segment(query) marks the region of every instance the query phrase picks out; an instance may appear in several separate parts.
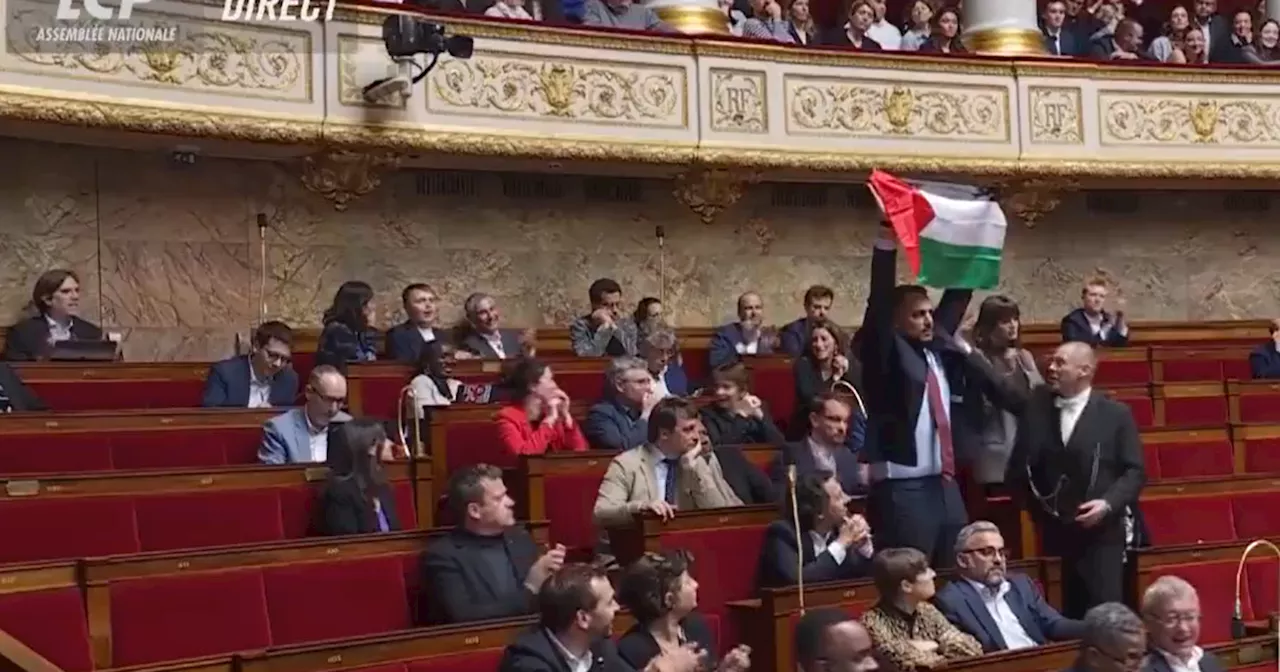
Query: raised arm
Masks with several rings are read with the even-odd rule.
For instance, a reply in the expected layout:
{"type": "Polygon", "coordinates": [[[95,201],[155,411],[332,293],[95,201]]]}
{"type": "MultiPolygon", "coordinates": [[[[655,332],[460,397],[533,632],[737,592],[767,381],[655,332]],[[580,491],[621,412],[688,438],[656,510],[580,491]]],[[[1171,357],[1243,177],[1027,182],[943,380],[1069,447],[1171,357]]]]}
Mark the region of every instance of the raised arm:
{"type": "Polygon", "coordinates": [[[891,229],[885,224],[881,229],[880,238],[875,242],[871,264],[870,289],[862,326],[863,333],[859,358],[864,368],[864,379],[867,384],[865,389],[870,396],[875,397],[880,391],[876,389],[888,374],[893,338],[893,299],[896,282],[896,243],[891,229]]]}

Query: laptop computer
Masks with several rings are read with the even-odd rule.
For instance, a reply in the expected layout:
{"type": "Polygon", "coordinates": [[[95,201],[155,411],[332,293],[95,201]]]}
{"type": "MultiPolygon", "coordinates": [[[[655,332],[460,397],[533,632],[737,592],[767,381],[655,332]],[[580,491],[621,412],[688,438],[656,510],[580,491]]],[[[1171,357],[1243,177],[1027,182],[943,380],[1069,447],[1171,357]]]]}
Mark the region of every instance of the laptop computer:
{"type": "Polygon", "coordinates": [[[53,343],[48,360],[55,361],[80,361],[103,362],[114,361],[118,359],[118,343],[106,340],[69,340],[53,343]]]}

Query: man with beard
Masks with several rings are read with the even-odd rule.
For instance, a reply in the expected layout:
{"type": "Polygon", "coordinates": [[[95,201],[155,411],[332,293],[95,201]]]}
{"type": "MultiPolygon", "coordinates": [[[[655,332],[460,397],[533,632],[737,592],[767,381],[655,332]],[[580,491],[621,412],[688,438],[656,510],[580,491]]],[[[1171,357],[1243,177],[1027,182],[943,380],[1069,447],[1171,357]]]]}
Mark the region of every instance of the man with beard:
{"type": "Polygon", "coordinates": [[[1083,632],[1083,623],[1065,618],[1046,602],[1029,577],[1021,573],[1008,573],[1004,540],[997,526],[989,521],[975,521],[962,529],[955,543],[957,580],[950,581],[935,597],[935,604],[954,625],[975,637],[982,645],[985,653],[1034,647],[1050,641],[1065,641],[1079,638],[1083,632]]]}

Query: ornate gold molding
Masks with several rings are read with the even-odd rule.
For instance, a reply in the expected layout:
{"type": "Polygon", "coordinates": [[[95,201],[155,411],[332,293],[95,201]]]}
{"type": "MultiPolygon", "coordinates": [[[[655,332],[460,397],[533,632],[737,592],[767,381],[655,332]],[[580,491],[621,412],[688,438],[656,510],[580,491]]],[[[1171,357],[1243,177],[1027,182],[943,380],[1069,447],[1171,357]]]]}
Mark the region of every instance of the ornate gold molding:
{"type": "Polygon", "coordinates": [[[303,158],[301,181],[306,189],[331,201],[336,211],[345,211],[352,200],[370,193],[380,185],[383,172],[398,167],[401,156],[388,152],[356,152],[344,150],[329,150],[303,158]]]}
{"type": "Polygon", "coordinates": [[[688,207],[706,224],[712,224],[719,214],[739,200],[746,184],[753,184],[759,180],[759,173],[728,168],[705,167],[695,167],[677,176],[672,194],[678,201],[688,207]]]}
{"type": "Polygon", "coordinates": [[[1000,203],[1006,212],[1014,214],[1029,228],[1033,228],[1041,219],[1059,206],[1064,193],[1076,190],[1079,184],[1072,180],[1034,178],[997,182],[1000,203]]]}

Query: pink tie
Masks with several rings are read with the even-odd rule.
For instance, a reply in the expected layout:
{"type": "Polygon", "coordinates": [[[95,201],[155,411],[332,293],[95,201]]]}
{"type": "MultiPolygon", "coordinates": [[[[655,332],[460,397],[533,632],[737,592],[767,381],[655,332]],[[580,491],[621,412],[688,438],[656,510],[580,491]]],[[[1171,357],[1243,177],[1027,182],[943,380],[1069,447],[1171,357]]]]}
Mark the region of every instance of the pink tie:
{"type": "Polygon", "coordinates": [[[953,447],[951,430],[946,407],[942,398],[941,389],[933,367],[926,359],[927,375],[926,384],[929,407],[937,431],[940,449],[941,473],[944,479],[954,480],[955,475],[955,459],[953,447]]]}

